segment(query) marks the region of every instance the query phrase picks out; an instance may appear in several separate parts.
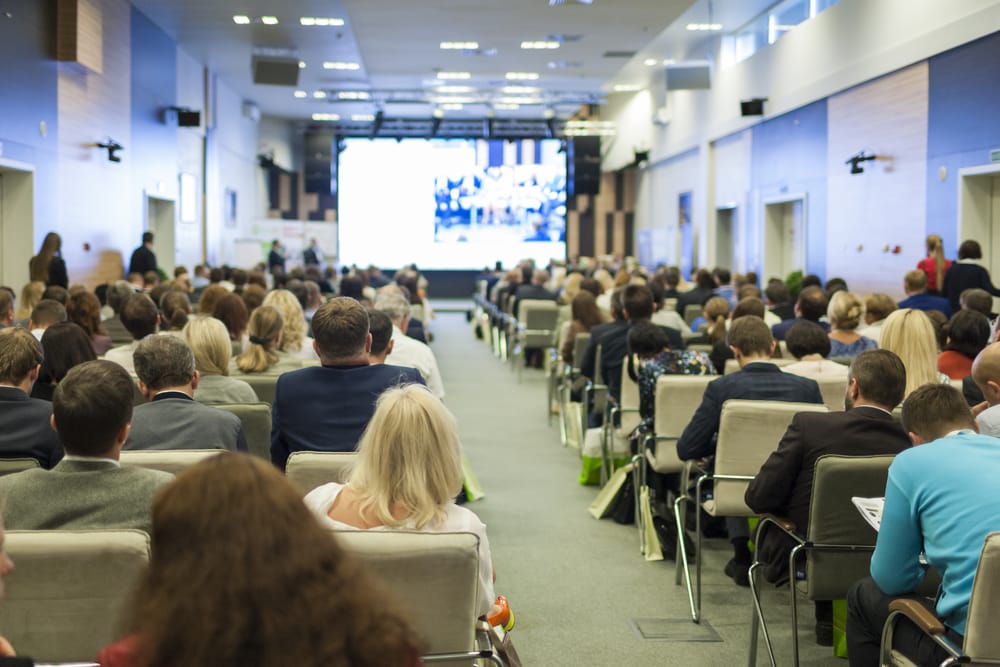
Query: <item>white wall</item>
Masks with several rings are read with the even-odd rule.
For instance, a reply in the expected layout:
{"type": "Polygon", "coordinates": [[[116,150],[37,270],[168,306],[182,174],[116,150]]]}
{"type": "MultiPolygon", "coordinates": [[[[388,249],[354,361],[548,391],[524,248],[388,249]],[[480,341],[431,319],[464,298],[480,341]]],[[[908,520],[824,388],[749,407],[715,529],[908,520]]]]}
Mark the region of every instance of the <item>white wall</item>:
{"type": "MultiPolygon", "coordinates": [[[[192,174],[197,185],[195,196],[196,201],[197,221],[193,224],[178,222],[175,238],[178,263],[186,266],[190,271],[204,259],[203,233],[204,229],[203,189],[204,181],[204,144],[207,107],[204,91],[204,66],[183,50],[178,47],[176,59],[177,80],[176,93],[178,106],[202,111],[202,126],[195,128],[177,128],[177,149],[176,180],[183,174],[192,174]]],[[[178,202],[178,218],[180,218],[180,202],[178,202]]]]}

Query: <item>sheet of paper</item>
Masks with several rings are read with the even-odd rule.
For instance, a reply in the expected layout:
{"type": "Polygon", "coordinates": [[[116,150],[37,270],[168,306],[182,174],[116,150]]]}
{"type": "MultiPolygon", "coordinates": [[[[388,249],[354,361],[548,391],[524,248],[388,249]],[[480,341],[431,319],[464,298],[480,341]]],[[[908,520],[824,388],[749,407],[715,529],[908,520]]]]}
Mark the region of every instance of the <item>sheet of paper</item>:
{"type": "Polygon", "coordinates": [[[864,519],[877,531],[880,529],[881,522],[884,505],[885,497],[876,498],[852,497],[852,501],[864,519]]]}

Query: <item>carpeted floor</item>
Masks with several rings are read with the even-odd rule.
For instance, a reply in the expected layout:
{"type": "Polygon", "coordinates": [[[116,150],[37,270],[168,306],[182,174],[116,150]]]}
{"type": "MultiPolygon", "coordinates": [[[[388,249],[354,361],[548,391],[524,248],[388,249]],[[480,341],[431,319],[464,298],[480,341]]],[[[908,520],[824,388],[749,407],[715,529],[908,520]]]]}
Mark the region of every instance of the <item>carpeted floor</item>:
{"type": "MultiPolygon", "coordinates": [[[[685,588],[675,585],[673,560],[646,563],[639,554],[636,528],[592,519],[586,510],[598,490],[578,485],[579,459],[576,451],[561,447],[557,424],[546,424],[545,385],[541,370],[525,369],[520,384],[511,367],[493,356],[488,345],[476,339],[463,314],[442,309],[431,324],[434,348],[444,379],[447,405],[457,417],[465,453],[488,495],[469,506],[487,524],[497,576],[496,591],[510,599],[518,623],[512,636],[525,665],[746,665],[751,607],[749,590],[738,587],[721,572],[732,551],[726,542],[712,539],[706,543],[703,577],[703,618],[722,641],[692,641],[685,588]],[[643,639],[631,620],[645,618],[644,625],[685,640],[643,639]],[[663,621],[687,621],[674,625],[663,621]]],[[[768,591],[764,603],[779,665],[790,664],[790,614],[787,589],[768,591]]],[[[847,664],[813,642],[812,604],[800,603],[801,664],[812,667],[847,664]]],[[[763,646],[757,664],[767,664],[763,646]]]]}

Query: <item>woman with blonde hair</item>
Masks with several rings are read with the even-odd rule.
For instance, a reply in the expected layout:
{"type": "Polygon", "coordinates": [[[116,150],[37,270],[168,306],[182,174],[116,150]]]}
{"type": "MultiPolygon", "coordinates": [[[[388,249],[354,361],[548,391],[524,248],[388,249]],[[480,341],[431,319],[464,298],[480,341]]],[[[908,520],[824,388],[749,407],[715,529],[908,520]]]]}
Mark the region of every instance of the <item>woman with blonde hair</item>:
{"type": "Polygon", "coordinates": [[[925,243],[926,247],[926,257],[918,263],[917,268],[925,272],[927,276],[927,292],[931,294],[940,294],[943,284],[946,271],[951,266],[952,262],[946,259],[944,255],[942,238],[936,234],[931,234],[926,237],[925,243]]]}
{"type": "Polygon", "coordinates": [[[282,317],[284,325],[280,349],[302,359],[318,359],[313,346],[313,339],[306,335],[306,323],[303,309],[298,299],[289,291],[285,289],[278,289],[268,293],[263,302],[263,306],[271,306],[277,309],[282,317]]]}
{"type": "Polygon", "coordinates": [[[692,332],[700,332],[704,326],[703,334],[708,344],[714,344],[719,341],[725,340],[727,331],[727,324],[730,313],[730,302],[724,297],[717,296],[709,299],[704,303],[702,316],[693,321],[691,327],[692,332]]]}
{"type": "Polygon", "coordinates": [[[152,509],[151,558],[122,617],[125,638],[101,651],[97,659],[102,667],[172,667],[206,665],[253,667],[417,667],[422,646],[399,611],[399,605],[372,582],[362,563],[343,550],[334,534],[318,522],[302,502],[299,490],[268,462],[243,454],[226,453],[208,458],[183,472],[156,495],[152,509]]]}
{"type": "Polygon", "coordinates": [[[302,368],[302,359],[280,349],[283,333],[283,319],[278,310],[270,306],[260,306],[254,310],[250,318],[248,328],[249,337],[243,352],[236,357],[230,365],[231,371],[238,374],[255,374],[264,373],[279,374],[286,371],[302,368]]]}
{"type": "Polygon", "coordinates": [[[42,282],[47,286],[56,285],[64,288],[68,288],[68,277],[65,263],[61,256],[61,237],[56,232],[48,232],[44,238],[38,254],[30,259],[29,264],[30,280],[42,282]]]}
{"type": "Polygon", "coordinates": [[[582,273],[575,271],[566,275],[561,289],[559,302],[564,305],[570,305],[575,297],[580,291],[581,287],[581,283],[584,277],[582,273]]]}
{"type": "Polygon", "coordinates": [[[861,322],[865,311],[861,302],[853,293],[841,290],[834,293],[831,298],[828,305],[827,314],[831,327],[829,335],[831,346],[830,357],[836,358],[843,357],[854,357],[864,351],[877,348],[878,344],[872,339],[859,334],[856,330],[861,322]]]}
{"type": "Polygon", "coordinates": [[[193,351],[195,359],[195,367],[198,372],[198,380],[194,390],[194,399],[204,404],[223,403],[255,403],[259,400],[251,386],[244,381],[229,377],[229,365],[231,353],[231,345],[228,332],[224,324],[217,319],[201,317],[190,320],[185,326],[182,333],[184,340],[193,351]]]}
{"type": "Polygon", "coordinates": [[[409,384],[387,390],[379,397],[374,414],[358,444],[356,463],[346,484],[330,483],[316,488],[305,497],[306,504],[328,524],[339,529],[382,530],[405,529],[429,532],[472,532],[480,538],[480,595],[478,605],[479,615],[488,614],[493,607],[494,597],[492,560],[485,526],[473,512],[455,504],[454,499],[461,490],[463,482],[460,445],[455,419],[443,404],[425,386],[409,384]]]}
{"type": "Polygon", "coordinates": [[[46,286],[43,281],[32,281],[25,284],[22,289],[14,319],[25,321],[29,320],[32,312],[37,304],[43,297],[46,286]]]}
{"type": "Polygon", "coordinates": [[[921,311],[913,309],[899,309],[890,314],[882,328],[879,347],[893,352],[902,359],[906,372],[906,384],[905,395],[909,395],[915,389],[927,383],[949,382],[948,376],[937,372],[938,346],[934,328],[927,316],[921,311]]]}

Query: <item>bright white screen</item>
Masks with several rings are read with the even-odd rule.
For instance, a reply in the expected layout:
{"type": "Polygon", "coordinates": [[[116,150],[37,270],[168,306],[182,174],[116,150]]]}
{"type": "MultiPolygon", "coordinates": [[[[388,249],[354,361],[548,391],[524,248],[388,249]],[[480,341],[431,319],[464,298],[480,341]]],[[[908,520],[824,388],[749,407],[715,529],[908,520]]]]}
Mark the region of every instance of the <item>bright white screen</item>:
{"type": "Polygon", "coordinates": [[[414,262],[422,269],[478,269],[500,260],[507,266],[529,257],[544,266],[551,258],[565,258],[566,173],[564,155],[559,152],[559,141],[529,141],[441,140],[347,139],[339,156],[338,211],[339,257],[341,265],[376,265],[393,269],[414,262]]]}

